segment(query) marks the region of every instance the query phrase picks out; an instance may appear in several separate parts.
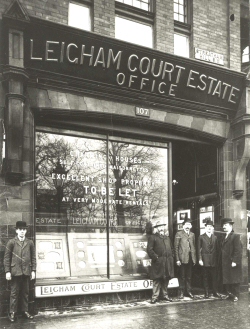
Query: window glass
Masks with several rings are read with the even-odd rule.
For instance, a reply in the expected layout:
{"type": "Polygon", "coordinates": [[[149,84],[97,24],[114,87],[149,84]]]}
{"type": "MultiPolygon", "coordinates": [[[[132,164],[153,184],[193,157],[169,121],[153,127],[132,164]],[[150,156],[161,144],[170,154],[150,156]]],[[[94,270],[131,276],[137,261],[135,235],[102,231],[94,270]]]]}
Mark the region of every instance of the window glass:
{"type": "Polygon", "coordinates": [[[185,23],[187,23],[186,4],[186,0],[174,0],[174,20],[179,21],[185,23]]]}
{"type": "Polygon", "coordinates": [[[70,1],[69,6],[68,25],[74,27],[81,29],[90,31],[91,29],[91,18],[90,7],[82,4],[79,4],[71,2],[70,1]]]}
{"type": "Polygon", "coordinates": [[[189,37],[187,36],[175,33],[174,36],[174,54],[177,55],[185,57],[189,57],[189,37]]]}
{"type": "Polygon", "coordinates": [[[118,39],[129,42],[148,47],[152,48],[153,46],[153,37],[152,26],[148,25],[121,17],[117,16],[116,15],[115,22],[115,37],[118,39]]]}
{"type": "Polygon", "coordinates": [[[147,238],[145,234],[146,223],[154,217],[161,217],[168,223],[168,148],[156,145],[150,146],[121,139],[108,141],[105,136],[103,140],[41,132],[36,133],[36,175],[37,179],[36,196],[36,224],[37,278],[48,278],[56,280],[61,277],[95,277],[106,276],[109,269],[110,275],[135,275],[147,276],[150,262],[146,250],[146,244],[147,238]],[[109,240],[109,260],[106,254],[109,240]],[[106,235],[109,228],[109,236],[106,235]]]}
{"type": "Polygon", "coordinates": [[[116,1],[129,5],[142,9],[148,11],[150,11],[150,5],[151,1],[149,0],[116,0],[116,1]]]}
{"type": "Polygon", "coordinates": [[[249,62],[250,58],[249,57],[249,46],[248,46],[243,50],[242,59],[242,63],[244,63],[249,62]]]}

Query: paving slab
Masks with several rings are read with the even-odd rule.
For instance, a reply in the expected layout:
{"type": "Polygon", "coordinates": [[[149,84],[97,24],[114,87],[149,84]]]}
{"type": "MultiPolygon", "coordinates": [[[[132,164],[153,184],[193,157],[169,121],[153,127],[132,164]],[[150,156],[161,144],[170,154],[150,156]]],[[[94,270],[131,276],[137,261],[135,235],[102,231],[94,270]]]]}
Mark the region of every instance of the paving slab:
{"type": "Polygon", "coordinates": [[[7,318],[0,318],[0,329],[87,329],[161,329],[165,328],[172,329],[198,329],[202,328],[211,329],[245,329],[250,328],[250,306],[249,293],[242,293],[238,302],[234,302],[229,300],[214,298],[205,299],[201,296],[196,296],[196,300],[186,299],[180,301],[176,299],[171,303],[162,301],[153,305],[148,301],[127,304],[107,307],[97,307],[90,310],[82,309],[61,312],[55,311],[40,312],[33,320],[27,320],[19,317],[15,323],[10,323],[7,318]]]}

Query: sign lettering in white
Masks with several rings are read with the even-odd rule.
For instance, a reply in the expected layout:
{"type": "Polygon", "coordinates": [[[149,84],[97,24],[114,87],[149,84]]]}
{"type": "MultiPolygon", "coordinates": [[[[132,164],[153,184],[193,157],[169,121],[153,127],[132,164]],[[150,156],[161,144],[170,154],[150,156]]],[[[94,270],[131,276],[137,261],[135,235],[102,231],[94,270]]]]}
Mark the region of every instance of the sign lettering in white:
{"type": "MultiPolygon", "coordinates": [[[[131,291],[135,291],[148,289],[152,289],[153,285],[153,280],[133,280],[131,281],[120,281],[106,282],[102,282],[71,284],[54,285],[40,286],[35,286],[35,294],[37,298],[48,297],[62,296],[79,295],[91,294],[106,293],[118,292],[131,291]]],[[[178,287],[178,278],[174,278],[169,281],[168,288],[173,288],[178,287]]]]}
{"type": "Polygon", "coordinates": [[[135,107],[135,113],[137,116],[141,116],[150,117],[150,109],[139,107],[135,107]]]}
{"type": "Polygon", "coordinates": [[[221,54],[220,54],[213,52],[205,50],[199,48],[195,48],[195,58],[198,59],[213,63],[215,64],[224,65],[224,56],[221,54]]]}

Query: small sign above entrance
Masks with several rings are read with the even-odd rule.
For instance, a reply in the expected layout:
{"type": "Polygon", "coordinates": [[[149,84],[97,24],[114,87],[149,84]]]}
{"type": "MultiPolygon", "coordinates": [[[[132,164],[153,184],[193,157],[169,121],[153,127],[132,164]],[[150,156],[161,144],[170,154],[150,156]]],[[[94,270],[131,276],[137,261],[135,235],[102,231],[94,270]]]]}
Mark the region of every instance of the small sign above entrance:
{"type": "Polygon", "coordinates": [[[135,115],[137,116],[150,117],[150,109],[139,107],[135,107],[135,115]]]}

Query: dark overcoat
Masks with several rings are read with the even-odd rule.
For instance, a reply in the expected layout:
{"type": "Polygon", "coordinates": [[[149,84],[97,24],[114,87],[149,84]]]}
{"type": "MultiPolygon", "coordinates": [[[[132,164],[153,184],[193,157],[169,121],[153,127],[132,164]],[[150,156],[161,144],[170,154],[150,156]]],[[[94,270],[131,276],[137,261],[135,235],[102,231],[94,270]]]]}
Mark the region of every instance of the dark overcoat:
{"type": "Polygon", "coordinates": [[[157,233],[152,235],[148,239],[147,252],[152,261],[151,263],[150,278],[153,280],[165,278],[169,278],[170,279],[174,277],[174,262],[173,258],[174,254],[173,249],[170,238],[167,236],[157,233]]]}
{"type": "Polygon", "coordinates": [[[18,276],[25,275],[30,276],[32,271],[36,271],[36,258],[35,249],[33,241],[26,238],[22,244],[17,237],[16,238],[9,240],[6,246],[4,258],[4,265],[5,273],[10,272],[12,276],[18,276]]]}
{"type": "Polygon", "coordinates": [[[195,237],[194,233],[190,232],[189,235],[183,230],[182,231],[178,231],[175,236],[174,246],[175,252],[176,261],[180,261],[181,263],[186,264],[189,262],[189,255],[191,251],[191,255],[193,263],[196,264],[196,252],[195,241],[195,237]]]}
{"type": "Polygon", "coordinates": [[[240,235],[233,232],[231,232],[228,236],[227,238],[223,239],[221,249],[221,256],[222,274],[223,284],[231,284],[240,283],[242,279],[242,244],[240,239],[240,235]],[[232,267],[232,262],[236,263],[236,267],[232,267]]]}
{"type": "Polygon", "coordinates": [[[217,238],[213,233],[211,236],[211,240],[205,232],[204,234],[200,235],[198,241],[198,261],[202,260],[205,267],[213,267],[217,266],[218,258],[219,247],[217,238]]]}

